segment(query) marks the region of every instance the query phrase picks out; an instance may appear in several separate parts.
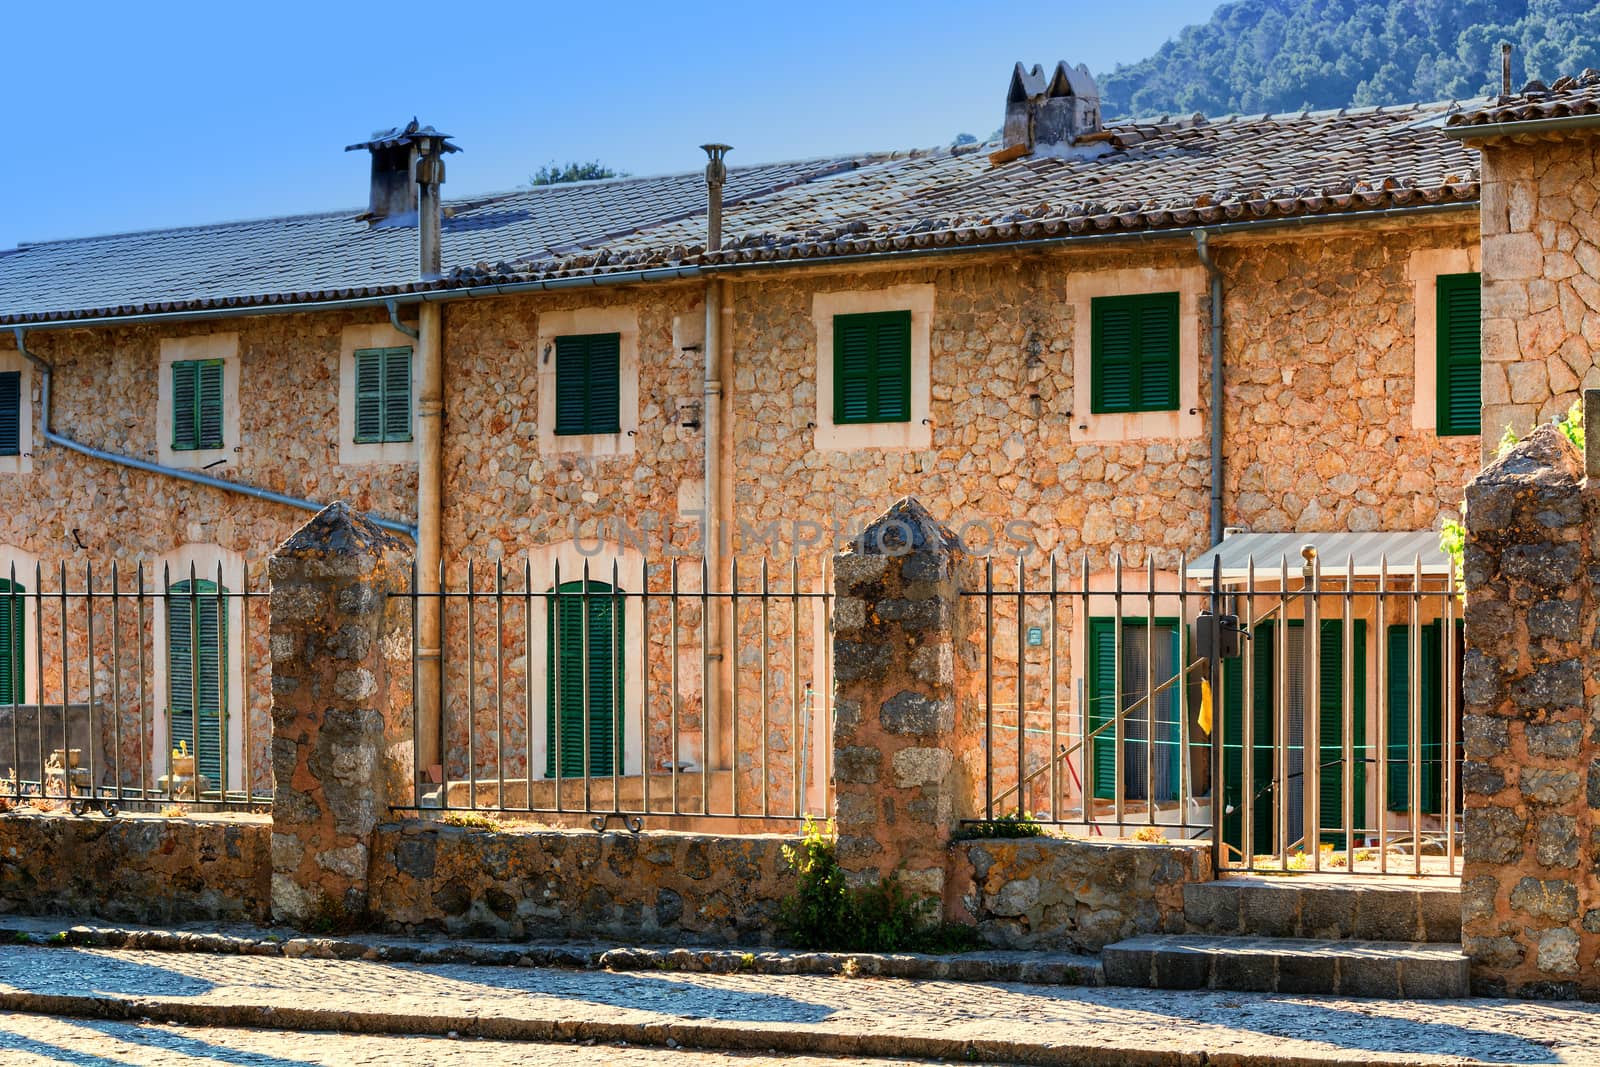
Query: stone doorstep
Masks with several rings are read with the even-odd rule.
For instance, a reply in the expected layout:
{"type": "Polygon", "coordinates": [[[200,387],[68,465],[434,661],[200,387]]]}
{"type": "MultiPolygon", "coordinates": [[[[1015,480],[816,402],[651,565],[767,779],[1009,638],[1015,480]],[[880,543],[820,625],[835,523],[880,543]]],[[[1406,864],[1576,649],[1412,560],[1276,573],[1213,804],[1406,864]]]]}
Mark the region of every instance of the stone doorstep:
{"type": "Polygon", "coordinates": [[[755,948],[615,945],[597,942],[542,942],[520,943],[414,938],[381,935],[307,936],[291,929],[232,926],[221,928],[165,928],[64,922],[47,917],[0,916],[0,943],[326,959],[358,959],[396,963],[558,967],[620,971],[674,971],[712,973],[843,975],[893,978],[1083,986],[1104,985],[1099,957],[1062,952],[984,951],[944,955],[825,952],[755,948]]]}
{"type": "Polygon", "coordinates": [[[1234,877],[1184,885],[1184,913],[1189,932],[1250,937],[1345,939],[1459,944],[1461,939],[1461,892],[1459,882],[1440,879],[1445,884],[1423,885],[1351,878],[1337,881],[1318,881],[1307,876],[1234,877]]]}
{"type": "Polygon", "coordinates": [[[1171,989],[1200,989],[1418,999],[1448,999],[1468,997],[1468,958],[1458,945],[1410,942],[1231,937],[1200,935],[1153,935],[1133,938],[1107,946],[1101,954],[1107,985],[1171,989]]]}

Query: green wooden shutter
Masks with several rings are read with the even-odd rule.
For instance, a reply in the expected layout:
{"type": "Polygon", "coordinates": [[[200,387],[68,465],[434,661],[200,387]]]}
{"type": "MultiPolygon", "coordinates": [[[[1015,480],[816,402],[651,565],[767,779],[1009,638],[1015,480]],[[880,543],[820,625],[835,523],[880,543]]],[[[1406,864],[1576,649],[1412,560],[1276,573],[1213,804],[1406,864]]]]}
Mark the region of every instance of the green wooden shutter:
{"type": "Polygon", "coordinates": [[[384,438],[384,349],[359,350],[355,354],[355,376],[356,394],[354,439],[358,443],[381,443],[384,438]]]}
{"type": "Polygon", "coordinates": [[[1137,310],[1121,298],[1097,298],[1092,302],[1091,357],[1091,409],[1093,413],[1111,413],[1134,411],[1136,354],[1137,346],[1137,310]]]}
{"type": "Polygon", "coordinates": [[[14,584],[8,579],[0,579],[0,704],[22,704],[25,700],[25,602],[22,595],[26,591],[20,583],[14,584]]]}
{"type": "Polygon", "coordinates": [[[1172,410],[1178,408],[1178,297],[1176,293],[1162,293],[1144,298],[1139,308],[1138,395],[1138,411],[1172,410]]]}
{"type": "Polygon", "coordinates": [[[845,424],[910,421],[911,413],[911,314],[908,310],[836,316],[834,320],[834,423],[845,424]]]}
{"type": "Polygon", "coordinates": [[[220,658],[226,635],[225,604],[227,590],[208,580],[184,581],[172,585],[167,605],[168,627],[168,682],[170,713],[169,749],[184,741],[198,755],[197,768],[214,790],[222,788],[221,772],[222,722],[225,707],[226,669],[220,658]],[[198,730],[196,726],[195,703],[197,695],[199,707],[198,730]]]}
{"type": "Polygon", "coordinates": [[[200,447],[197,432],[197,418],[199,383],[198,361],[178,361],[171,364],[173,405],[172,416],[173,433],[172,448],[177,451],[195,450],[200,447]]]}
{"type": "Polygon", "coordinates": [[[410,348],[392,348],[384,351],[382,361],[382,439],[386,442],[403,442],[412,440],[411,418],[412,414],[412,353],[410,348]]]}
{"type": "Polygon", "coordinates": [[[1100,413],[1175,410],[1178,405],[1178,293],[1157,293],[1095,298],[1091,301],[1091,412],[1100,413]]]}
{"type": "Polygon", "coordinates": [[[207,360],[198,363],[195,370],[196,381],[195,386],[195,437],[198,449],[216,449],[224,447],[223,414],[223,393],[224,365],[222,360],[207,360]]]}
{"type": "Polygon", "coordinates": [[[1275,638],[1273,622],[1256,623],[1250,637],[1253,659],[1252,719],[1253,723],[1252,840],[1247,844],[1241,840],[1243,785],[1243,657],[1224,659],[1222,713],[1225,774],[1223,793],[1227,811],[1224,817],[1224,841],[1242,851],[1246,857],[1270,852],[1273,847],[1272,832],[1274,808],[1277,802],[1272,780],[1276,717],[1274,713],[1274,672],[1275,638]]]}
{"type": "Polygon", "coordinates": [[[1436,281],[1437,303],[1436,333],[1437,341],[1437,434],[1442,435],[1465,435],[1481,433],[1481,300],[1480,277],[1477,273],[1438,276],[1436,281]]]}
{"type": "MultiPolygon", "coordinates": [[[[1116,714],[1116,639],[1115,620],[1108,618],[1093,618],[1089,620],[1087,659],[1088,723],[1091,733],[1102,726],[1112,722],[1116,714]]],[[[1093,789],[1094,797],[1100,799],[1114,799],[1116,786],[1115,725],[1108,725],[1103,732],[1095,736],[1091,747],[1094,775],[1093,789]]]]}
{"type": "Polygon", "coordinates": [[[556,418],[555,433],[559,435],[614,434],[620,432],[620,333],[557,337],[556,343],[556,418]]]}
{"type": "Polygon", "coordinates": [[[589,342],[587,377],[587,418],[588,432],[598,434],[614,434],[620,432],[620,333],[591,335],[589,342]]]}
{"type": "Polygon", "coordinates": [[[20,454],[20,433],[22,414],[21,389],[21,376],[19,371],[0,372],[0,456],[16,456],[20,454]]]}
{"type": "MultiPolygon", "coordinates": [[[[1319,630],[1319,818],[1324,841],[1343,847],[1343,726],[1346,708],[1343,680],[1344,629],[1341,620],[1323,620],[1319,630]]],[[[1365,821],[1365,692],[1366,641],[1364,620],[1352,620],[1351,673],[1353,688],[1349,701],[1353,732],[1352,747],[1355,834],[1359,837],[1365,821]]]]}
{"type": "Polygon", "coordinates": [[[624,650],[622,604],[619,591],[613,613],[613,589],[606,583],[590,580],[586,599],[583,580],[562,583],[558,591],[569,596],[549,598],[545,775],[555,775],[556,741],[555,716],[560,715],[561,776],[574,777],[583,775],[584,675],[588,674],[589,769],[591,776],[609,776],[620,762],[621,710],[624,681],[621,659],[624,650]],[[585,663],[583,621],[588,616],[588,659],[585,663]],[[559,661],[559,693],[556,687],[559,661]]]}
{"type": "MultiPolygon", "coordinates": [[[[1386,687],[1387,757],[1388,761],[1387,806],[1391,812],[1409,812],[1410,725],[1411,671],[1408,625],[1393,625],[1388,629],[1388,679],[1386,687]]],[[[1420,694],[1422,751],[1419,755],[1422,803],[1425,813],[1440,813],[1441,805],[1443,699],[1441,690],[1442,630],[1440,623],[1436,621],[1420,627],[1420,694]]]]}

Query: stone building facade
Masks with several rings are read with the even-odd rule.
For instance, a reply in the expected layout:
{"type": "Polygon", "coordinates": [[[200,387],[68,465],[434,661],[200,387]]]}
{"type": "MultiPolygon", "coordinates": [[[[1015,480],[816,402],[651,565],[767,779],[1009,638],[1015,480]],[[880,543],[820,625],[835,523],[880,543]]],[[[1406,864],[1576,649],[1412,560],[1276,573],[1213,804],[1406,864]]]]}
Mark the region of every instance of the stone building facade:
{"type": "MultiPolygon", "coordinates": [[[[1418,531],[1453,513],[1482,449],[1477,435],[1439,435],[1434,420],[1435,279],[1479,269],[1474,160],[1402,112],[1147,124],[1076,133],[1111,147],[1091,160],[1050,153],[1010,161],[959,150],[820,161],[730,172],[722,249],[705,249],[704,190],[696,178],[643,179],[451,204],[443,215],[446,273],[416,281],[410,232],[332,216],[195,231],[197,270],[264,233],[332,232],[316,254],[349,256],[353,234],[382,244],[386,274],[341,287],[264,277],[265,301],[162,275],[89,280],[96,266],[155,236],[24,247],[0,273],[0,313],[20,332],[0,341],[0,371],[19,375],[27,447],[0,463],[0,572],[15,564],[26,592],[81,586],[84,564],[128,587],[141,561],[147,587],[220,573],[229,590],[264,589],[264,559],[304,518],[291,508],[86,457],[44,439],[39,358],[53,365],[51,429],[95,448],[412,523],[423,486],[414,442],[358,443],[352,436],[357,352],[412,347],[419,299],[437,312],[443,394],[439,556],[445,588],[523,591],[531,573],[534,597],[444,601],[444,775],[542,776],[550,632],[542,599],[555,575],[665,590],[676,555],[684,590],[698,590],[707,501],[728,544],[712,584],[755,583],[765,557],[775,586],[822,590],[837,536],[910,491],[981,556],[1041,574],[1048,558],[1108,589],[1114,565],[1158,568],[1163,580],[1212,545],[1213,427],[1221,421],[1221,514],[1226,527],[1265,532],[1418,531]],[[1132,415],[1093,411],[1091,308],[1098,297],[1176,293],[1176,406],[1132,415]],[[909,311],[911,418],[890,429],[832,425],[833,316],[909,311]],[[578,440],[552,433],[555,340],[592,332],[620,337],[620,429],[578,440]],[[171,451],[170,364],[197,358],[223,363],[222,448],[193,457],[171,451]],[[1223,411],[1211,409],[1213,300],[1195,234],[1203,231],[1220,279],[1223,411]],[[587,235],[576,218],[587,196],[631,223],[623,237],[587,235]],[[707,401],[709,284],[719,286],[720,394],[707,401]],[[1393,158],[1353,162],[1347,147],[1384,127],[1393,158]],[[542,211],[572,239],[495,229],[542,211]],[[716,404],[720,483],[706,492],[708,403],[716,404]],[[1130,182],[1128,204],[1099,202],[1084,180],[1130,182]],[[874,221],[872,189],[903,194],[874,221]],[[944,202],[912,203],[911,187],[943,190],[944,202]],[[640,197],[663,201],[658,216],[638,217],[640,197]],[[1387,187],[1378,164],[1410,175],[1387,187]],[[1197,161],[1173,171],[1168,148],[1197,161]]],[[[619,623],[628,649],[624,773],[706,764],[700,720],[705,668],[738,673],[742,735],[791,756],[771,767],[738,752],[735,788],[748,805],[793,806],[799,765],[814,786],[826,776],[826,621],[818,600],[769,618],[768,690],[755,692],[757,603],[743,607],[726,660],[706,658],[695,604],[684,603],[674,660],[665,612],[642,618],[630,600],[619,623]]],[[[42,632],[68,631],[67,651],[27,648],[26,700],[107,706],[126,762],[163,772],[166,641],[158,619],[118,616],[129,633],[142,625],[150,695],[41,599],[42,632]]],[[[249,731],[233,725],[230,783],[268,784],[264,603],[228,606],[227,705],[248,709],[249,731]]],[[[1082,626],[1066,619],[1064,669],[1082,677],[1082,626]]],[[[1484,371],[1488,423],[1525,410],[1498,407],[1499,368],[1484,371]]],[[[116,611],[94,607],[102,636],[116,611]]]]}

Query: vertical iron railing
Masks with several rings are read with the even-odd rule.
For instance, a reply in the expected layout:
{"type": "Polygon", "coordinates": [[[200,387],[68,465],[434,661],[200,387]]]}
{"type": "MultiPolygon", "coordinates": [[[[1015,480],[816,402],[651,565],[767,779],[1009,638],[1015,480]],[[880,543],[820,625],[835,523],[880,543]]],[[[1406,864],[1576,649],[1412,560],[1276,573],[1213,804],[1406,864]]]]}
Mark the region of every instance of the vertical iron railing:
{"type": "MultiPolygon", "coordinates": [[[[400,809],[480,809],[604,825],[616,816],[632,829],[651,819],[731,819],[786,822],[827,814],[831,804],[831,775],[820,771],[832,733],[829,568],[789,560],[787,584],[775,584],[771,565],[733,562],[721,588],[701,560],[686,569],[676,557],[657,564],[578,568],[495,565],[492,581],[473,560],[443,575],[437,591],[418,591],[414,575],[409,609],[413,619],[428,600],[437,600],[444,618],[439,709],[444,769],[436,782],[420,767],[414,798],[400,809]],[[724,686],[721,721],[706,722],[706,687],[724,686]],[[713,650],[707,639],[719,631],[725,647],[713,650]]],[[[413,703],[413,731],[433,729],[419,693],[413,703]]]]}
{"type": "Polygon", "coordinates": [[[1055,558],[1003,575],[990,560],[964,597],[978,600],[970,638],[979,648],[983,711],[982,814],[985,819],[1026,816],[1099,835],[1212,839],[1221,869],[1454,875],[1460,872],[1460,612],[1453,562],[1392,564],[1382,557],[1361,568],[1353,556],[1324,562],[1308,547],[1299,561],[1248,559],[1225,573],[1218,562],[1164,572],[1146,557],[1141,578],[1131,578],[1119,556],[1097,575],[1082,558],[1065,582],[1055,558]]]}
{"type": "Polygon", "coordinates": [[[190,810],[261,808],[272,801],[272,778],[264,732],[256,726],[270,717],[269,658],[253,644],[265,638],[268,593],[260,572],[242,564],[230,577],[221,566],[204,572],[192,564],[176,578],[165,565],[158,575],[142,561],[129,569],[116,560],[106,572],[89,563],[71,566],[63,562],[19,574],[13,564],[0,604],[5,616],[4,641],[0,643],[0,771],[0,801],[48,810],[63,806],[75,814],[137,810],[174,814],[190,810]]]}

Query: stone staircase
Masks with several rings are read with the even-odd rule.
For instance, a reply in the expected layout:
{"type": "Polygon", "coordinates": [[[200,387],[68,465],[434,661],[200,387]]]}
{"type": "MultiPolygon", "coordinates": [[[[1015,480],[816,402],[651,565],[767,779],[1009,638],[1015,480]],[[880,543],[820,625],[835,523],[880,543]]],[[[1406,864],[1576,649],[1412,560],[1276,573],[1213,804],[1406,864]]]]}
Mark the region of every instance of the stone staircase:
{"type": "Polygon", "coordinates": [[[1392,878],[1346,879],[1308,876],[1236,877],[1184,886],[1184,914],[1189,933],[1140,936],[1109,945],[1102,952],[1105,981],[1111,985],[1174,989],[1210,989],[1370,997],[1449,998],[1468,996],[1468,960],[1460,949],[1460,886],[1453,880],[1418,881],[1392,878]]]}

